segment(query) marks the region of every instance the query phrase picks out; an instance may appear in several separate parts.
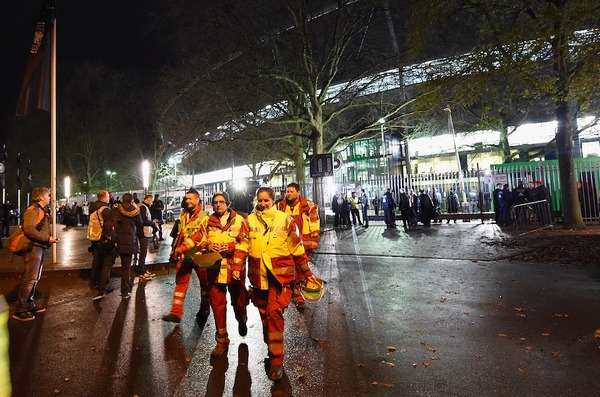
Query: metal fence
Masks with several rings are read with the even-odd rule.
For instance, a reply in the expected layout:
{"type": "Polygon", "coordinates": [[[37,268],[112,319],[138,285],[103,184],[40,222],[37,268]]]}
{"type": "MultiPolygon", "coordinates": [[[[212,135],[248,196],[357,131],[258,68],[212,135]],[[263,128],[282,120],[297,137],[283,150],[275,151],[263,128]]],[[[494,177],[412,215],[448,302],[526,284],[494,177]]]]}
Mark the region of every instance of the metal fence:
{"type": "MultiPolygon", "coordinates": [[[[471,170],[463,172],[464,189],[462,188],[458,172],[448,173],[422,173],[409,176],[378,176],[352,181],[342,178],[334,177],[334,182],[338,193],[350,195],[353,190],[360,196],[360,190],[364,188],[371,202],[374,198],[381,198],[388,188],[392,190],[396,201],[399,196],[400,189],[417,193],[421,190],[430,191],[434,188],[441,194],[442,199],[441,208],[442,212],[447,212],[447,199],[451,188],[456,190],[460,203],[459,212],[486,212],[493,211],[493,203],[492,192],[497,181],[502,181],[508,184],[511,191],[521,181],[527,186],[528,182],[542,181],[549,190],[551,195],[549,206],[554,216],[559,215],[561,210],[561,199],[560,178],[557,160],[495,165],[491,170],[471,170]]],[[[585,221],[600,221],[599,201],[600,195],[600,158],[577,158],[575,162],[575,170],[578,183],[578,192],[582,215],[585,221]]],[[[375,207],[371,204],[367,214],[375,215],[375,207]]],[[[325,200],[326,208],[331,206],[331,198],[325,200]]],[[[306,186],[309,192],[312,187],[306,186]]]]}

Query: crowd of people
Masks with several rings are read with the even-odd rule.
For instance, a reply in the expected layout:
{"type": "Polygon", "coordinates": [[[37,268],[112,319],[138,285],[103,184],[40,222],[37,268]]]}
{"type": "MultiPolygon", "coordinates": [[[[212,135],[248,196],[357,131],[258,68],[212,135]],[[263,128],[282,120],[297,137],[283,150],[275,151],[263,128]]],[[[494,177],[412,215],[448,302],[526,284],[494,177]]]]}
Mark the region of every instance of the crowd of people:
{"type": "MultiPolygon", "coordinates": [[[[230,342],[227,326],[227,291],[233,306],[238,333],[242,336],[247,336],[247,308],[250,302],[258,309],[263,327],[263,337],[269,354],[265,361],[268,378],[278,382],[283,376],[285,310],[293,301],[298,311],[304,310],[305,302],[300,284],[307,282],[322,286],[321,281],[314,276],[310,268],[310,256],[319,245],[320,223],[318,208],[314,203],[301,195],[300,184],[290,183],[284,197],[275,204],[275,192],[269,187],[260,187],[255,195],[256,206],[250,214],[239,213],[232,209],[228,192],[217,192],[212,197],[212,214],[204,210],[198,191],[192,188],[187,191],[180,215],[171,231],[172,243],[170,257],[176,269],[174,289],[170,312],[161,318],[166,322],[180,323],[184,314],[184,304],[192,273],[196,274],[200,282],[200,305],[195,322],[203,329],[212,311],[216,326],[215,345],[211,352],[211,357],[219,357],[227,354],[230,342]]],[[[118,256],[121,263],[120,295],[122,300],[129,300],[136,276],[139,282],[150,282],[156,276],[146,268],[145,261],[149,239],[162,239],[162,217],[165,206],[158,196],[145,195],[141,201],[135,194],[126,193],[120,199],[114,198],[110,192],[102,190],[97,193],[97,200],[87,205],[89,211],[85,220],[92,258],[90,273],[90,284],[96,291],[91,300],[98,304],[111,292],[109,284],[111,270],[118,256]]],[[[24,256],[26,272],[19,287],[17,306],[12,318],[21,321],[33,321],[36,315],[45,312],[46,308],[37,305],[34,298],[36,286],[42,274],[43,257],[47,248],[59,241],[52,237],[50,219],[47,208],[50,200],[48,188],[35,188],[32,194],[34,204],[24,213],[23,228],[33,244],[24,256]]]]}
{"type": "Polygon", "coordinates": [[[496,223],[503,226],[509,226],[521,224],[528,222],[534,216],[536,221],[542,225],[551,224],[551,198],[549,189],[545,186],[541,180],[528,182],[527,188],[523,181],[518,181],[517,186],[511,191],[508,184],[504,184],[498,183],[492,193],[495,217],[496,223]]]}

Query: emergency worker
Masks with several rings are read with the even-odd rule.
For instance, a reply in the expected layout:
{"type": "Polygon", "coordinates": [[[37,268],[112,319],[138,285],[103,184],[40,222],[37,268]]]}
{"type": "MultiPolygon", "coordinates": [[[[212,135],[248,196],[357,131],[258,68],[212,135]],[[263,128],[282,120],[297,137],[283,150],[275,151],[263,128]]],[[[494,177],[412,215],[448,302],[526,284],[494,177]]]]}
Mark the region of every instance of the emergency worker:
{"type": "MultiPolygon", "coordinates": [[[[277,209],[291,216],[297,224],[306,254],[310,256],[314,250],[318,247],[320,239],[320,218],[318,212],[318,206],[311,201],[302,196],[300,192],[300,184],[293,182],[287,186],[286,195],[286,199],[278,203],[277,209]]],[[[299,269],[296,269],[295,275],[296,275],[293,292],[292,296],[298,310],[302,311],[305,307],[305,302],[300,292],[298,285],[301,281],[299,269]]]]}
{"type": "Polygon", "coordinates": [[[257,190],[256,197],[258,203],[254,212],[250,214],[244,223],[241,233],[241,242],[237,244],[234,260],[236,269],[240,269],[248,258],[248,275],[251,285],[250,295],[254,305],[258,308],[263,326],[263,338],[268,347],[267,371],[269,379],[276,381],[283,378],[284,341],[284,311],[290,303],[294,279],[294,266],[298,266],[303,276],[313,282],[317,282],[309,267],[309,259],[305,252],[301,239],[297,233],[297,226],[293,218],[274,208],[275,193],[271,188],[262,187],[257,190]]]}
{"type": "Polygon", "coordinates": [[[233,257],[243,223],[245,219],[229,207],[231,203],[228,194],[224,192],[216,192],[212,198],[214,213],[203,219],[199,232],[201,239],[200,247],[202,251],[219,252],[223,258],[207,269],[209,286],[209,298],[216,325],[216,346],[210,354],[214,357],[221,356],[227,352],[230,341],[228,337],[226,317],[227,291],[229,290],[236,320],[238,321],[238,331],[241,336],[247,335],[247,314],[248,296],[245,284],[246,278],[245,263],[234,264],[233,257]]]}
{"type": "Polygon", "coordinates": [[[179,323],[183,315],[183,307],[189,284],[192,271],[196,273],[200,283],[201,306],[196,318],[198,325],[203,328],[210,314],[209,291],[208,284],[207,269],[197,266],[193,261],[193,256],[198,250],[199,241],[192,240],[192,237],[199,229],[203,219],[208,216],[207,212],[203,210],[198,191],[191,187],[185,196],[185,205],[179,217],[178,228],[178,233],[173,246],[171,254],[171,258],[177,261],[176,270],[176,283],[171,310],[169,314],[162,317],[163,321],[179,323]]]}

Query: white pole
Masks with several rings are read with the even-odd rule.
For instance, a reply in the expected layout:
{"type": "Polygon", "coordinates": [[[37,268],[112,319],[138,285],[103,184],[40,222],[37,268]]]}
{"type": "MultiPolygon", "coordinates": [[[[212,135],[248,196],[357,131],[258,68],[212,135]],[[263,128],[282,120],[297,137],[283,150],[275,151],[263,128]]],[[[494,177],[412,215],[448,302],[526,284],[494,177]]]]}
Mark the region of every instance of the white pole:
{"type": "Polygon", "coordinates": [[[450,133],[452,134],[456,159],[458,168],[459,176],[459,182],[461,187],[462,195],[462,203],[466,202],[466,194],[463,174],[456,142],[456,136],[453,124],[451,110],[448,106],[444,110],[448,115],[448,128],[450,133]]]}
{"type": "MultiPolygon", "coordinates": [[[[57,22],[55,17],[53,22],[52,37],[51,64],[51,184],[50,188],[51,192],[51,203],[50,203],[52,214],[52,237],[57,240],[56,214],[57,210],[56,205],[56,127],[56,54],[57,22]]],[[[57,261],[57,248],[56,244],[52,244],[52,262],[54,265],[57,261]]]]}

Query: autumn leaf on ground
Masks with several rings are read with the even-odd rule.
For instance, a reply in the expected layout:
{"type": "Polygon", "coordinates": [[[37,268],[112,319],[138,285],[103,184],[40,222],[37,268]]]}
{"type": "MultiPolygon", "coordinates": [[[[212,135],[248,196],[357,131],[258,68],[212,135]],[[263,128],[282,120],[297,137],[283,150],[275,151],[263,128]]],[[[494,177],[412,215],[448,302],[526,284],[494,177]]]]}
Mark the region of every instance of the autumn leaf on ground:
{"type": "Polygon", "coordinates": [[[373,386],[376,386],[380,383],[378,381],[374,381],[370,384],[373,386]]]}
{"type": "Polygon", "coordinates": [[[596,330],[595,333],[594,337],[599,338],[600,338],[600,328],[596,330]]]}
{"type": "Polygon", "coordinates": [[[388,346],[387,349],[389,352],[393,352],[397,350],[396,347],[392,346],[388,346]]]}
{"type": "Polygon", "coordinates": [[[394,363],[385,361],[384,359],[382,362],[382,363],[390,367],[394,367],[395,365],[394,363]]]}
{"type": "Polygon", "coordinates": [[[561,357],[562,355],[562,353],[558,352],[551,352],[551,354],[555,357],[561,357]]]}
{"type": "Polygon", "coordinates": [[[428,343],[424,341],[421,341],[420,344],[426,346],[428,345],[428,343]]]}
{"type": "Polygon", "coordinates": [[[423,362],[423,364],[426,368],[427,367],[431,364],[431,361],[427,360],[423,362]]]}
{"type": "Polygon", "coordinates": [[[519,372],[524,373],[528,372],[527,371],[527,369],[525,368],[518,368],[519,372]]]}
{"type": "Polygon", "coordinates": [[[447,299],[446,297],[441,297],[440,300],[441,303],[445,303],[447,299]]]}
{"type": "Polygon", "coordinates": [[[550,336],[550,333],[548,332],[544,332],[543,331],[542,336],[546,337],[550,336]]]}
{"type": "Polygon", "coordinates": [[[437,351],[436,350],[435,348],[427,347],[427,350],[433,352],[437,351]]]}
{"type": "Polygon", "coordinates": [[[498,336],[502,337],[506,337],[508,336],[504,333],[498,333],[498,336]]]}
{"type": "Polygon", "coordinates": [[[393,384],[385,383],[382,385],[387,388],[393,388],[394,386],[393,384]]]}
{"type": "Polygon", "coordinates": [[[413,368],[417,368],[418,364],[416,363],[414,363],[412,364],[413,368]]]}

